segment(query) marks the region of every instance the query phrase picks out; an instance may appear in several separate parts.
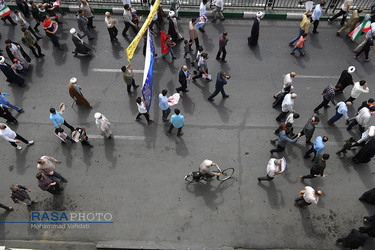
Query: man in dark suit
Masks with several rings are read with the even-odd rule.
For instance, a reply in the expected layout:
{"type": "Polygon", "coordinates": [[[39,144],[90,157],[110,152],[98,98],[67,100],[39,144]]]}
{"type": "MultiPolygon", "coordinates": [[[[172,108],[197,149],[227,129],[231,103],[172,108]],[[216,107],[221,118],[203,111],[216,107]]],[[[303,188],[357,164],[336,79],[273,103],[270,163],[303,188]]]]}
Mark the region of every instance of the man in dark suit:
{"type": "Polygon", "coordinates": [[[224,90],[224,85],[228,84],[227,83],[227,79],[230,79],[230,76],[227,76],[225,72],[224,71],[220,71],[217,76],[217,82],[216,80],[215,90],[213,94],[208,97],[208,101],[214,101],[213,97],[214,98],[220,91],[222,94],[223,98],[227,98],[230,96],[226,94],[224,90]]]}
{"type": "Polygon", "coordinates": [[[189,74],[190,74],[188,70],[186,65],[184,65],[181,69],[179,73],[179,82],[181,85],[181,87],[175,89],[179,93],[180,91],[184,92],[188,92],[190,90],[187,90],[187,82],[189,79],[189,74]]]}

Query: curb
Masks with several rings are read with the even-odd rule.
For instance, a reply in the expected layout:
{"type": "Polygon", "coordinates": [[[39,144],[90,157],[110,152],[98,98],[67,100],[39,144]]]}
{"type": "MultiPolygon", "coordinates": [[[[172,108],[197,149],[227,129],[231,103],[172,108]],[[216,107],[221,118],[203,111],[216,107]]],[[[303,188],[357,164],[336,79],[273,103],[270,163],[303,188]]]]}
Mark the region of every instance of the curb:
{"type": "MultiPolygon", "coordinates": [[[[276,13],[266,13],[268,12],[263,10],[265,13],[264,19],[268,19],[295,20],[302,20],[302,16],[304,12],[301,8],[301,12],[289,12],[285,13],[281,11],[276,13]]],[[[223,11],[223,15],[227,18],[253,19],[258,11],[250,11],[228,12],[223,11]]],[[[102,7],[104,8],[94,7],[93,9],[95,13],[101,13],[110,12],[114,14],[119,14],[119,15],[123,13],[123,8],[119,7],[108,8],[102,7]]],[[[194,17],[194,16],[198,17],[199,11],[186,10],[182,10],[178,12],[180,16],[189,17],[194,17]]],[[[69,6],[65,7],[60,7],[63,11],[67,12],[74,13],[78,12],[79,8],[78,6],[69,6]]],[[[137,6],[135,7],[137,14],[142,15],[148,15],[149,11],[148,9],[140,8],[141,9],[136,8],[141,6],[137,6]]],[[[13,10],[17,9],[17,5],[13,4],[8,4],[9,8],[13,10]]],[[[320,20],[327,20],[330,16],[321,16],[320,20]]],[[[212,16],[212,11],[207,11],[207,16],[212,16]]],[[[164,12],[168,13],[169,9],[165,7],[164,12]]]]}

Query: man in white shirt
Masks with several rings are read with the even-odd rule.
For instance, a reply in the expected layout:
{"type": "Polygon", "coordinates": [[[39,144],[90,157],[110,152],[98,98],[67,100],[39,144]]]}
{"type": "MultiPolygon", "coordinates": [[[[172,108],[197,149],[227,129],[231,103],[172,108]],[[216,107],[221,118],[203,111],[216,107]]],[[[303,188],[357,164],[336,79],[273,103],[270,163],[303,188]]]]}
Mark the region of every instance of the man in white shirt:
{"type": "Polygon", "coordinates": [[[293,79],[296,75],[296,73],[294,72],[290,72],[292,73],[289,73],[284,77],[283,84],[281,91],[280,91],[274,95],[274,98],[277,99],[281,94],[285,92],[285,90],[284,89],[289,86],[291,86],[291,88],[290,90],[294,89],[293,88],[292,83],[293,79]]]}
{"type": "Polygon", "coordinates": [[[23,148],[19,146],[18,147],[16,143],[18,143],[21,141],[25,143],[27,145],[33,145],[34,143],[33,141],[29,141],[25,139],[21,136],[9,128],[9,127],[2,123],[0,123],[0,136],[6,140],[14,147],[18,150],[20,150],[23,148]]]}
{"type": "Polygon", "coordinates": [[[118,31],[116,27],[115,26],[118,22],[118,20],[111,17],[111,13],[110,12],[106,12],[105,15],[106,15],[105,20],[110,37],[110,40],[113,41],[118,41],[117,37],[118,31]]]}
{"type": "Polygon", "coordinates": [[[296,99],[297,95],[296,93],[290,93],[286,95],[282,103],[281,107],[282,113],[276,118],[276,122],[277,121],[281,122],[289,112],[295,112],[293,108],[294,106],[294,99],[296,99]]]}
{"type": "Polygon", "coordinates": [[[305,208],[313,203],[316,204],[318,203],[319,197],[322,195],[322,191],[318,190],[316,191],[310,186],[306,186],[304,190],[300,191],[300,194],[301,196],[295,199],[296,202],[299,207],[304,208],[305,208]]]}
{"type": "Polygon", "coordinates": [[[211,1],[211,5],[215,5],[215,9],[212,12],[213,18],[212,22],[216,22],[217,18],[216,19],[216,15],[218,15],[221,21],[224,21],[225,19],[222,13],[223,11],[224,4],[224,0],[213,0],[215,1],[211,1]]]}
{"type": "Polygon", "coordinates": [[[214,176],[218,176],[221,174],[219,173],[213,173],[210,169],[211,166],[216,166],[216,162],[215,164],[213,161],[206,159],[200,164],[199,171],[206,179],[208,178],[212,178],[214,176]]]}
{"type": "Polygon", "coordinates": [[[363,133],[367,127],[371,117],[371,112],[375,111],[375,106],[369,107],[371,108],[364,107],[359,110],[358,114],[353,121],[351,121],[347,128],[347,130],[351,130],[352,128],[353,127],[358,124],[360,132],[363,133]]]}
{"type": "Polygon", "coordinates": [[[149,114],[147,108],[146,101],[145,101],[140,97],[139,96],[136,100],[136,102],[138,109],[139,112],[136,118],[136,121],[140,121],[141,120],[140,116],[143,115],[145,117],[148,124],[149,126],[153,121],[149,119],[149,114]]]}
{"type": "Polygon", "coordinates": [[[361,93],[369,93],[369,89],[365,80],[362,80],[359,82],[354,83],[354,85],[351,91],[351,95],[345,102],[352,102],[357,98],[358,98],[361,93]]]}
{"type": "Polygon", "coordinates": [[[342,26],[344,25],[346,18],[347,17],[349,13],[350,7],[353,3],[353,0],[345,0],[341,7],[340,12],[339,12],[335,15],[332,17],[328,19],[329,24],[330,23],[337,18],[342,15],[343,16],[341,21],[340,24],[342,26]]]}
{"type": "Polygon", "coordinates": [[[267,175],[264,177],[258,177],[258,181],[261,182],[262,180],[269,181],[273,180],[275,176],[283,173],[283,171],[281,171],[281,165],[282,159],[271,158],[268,163],[267,168],[267,175]]]}

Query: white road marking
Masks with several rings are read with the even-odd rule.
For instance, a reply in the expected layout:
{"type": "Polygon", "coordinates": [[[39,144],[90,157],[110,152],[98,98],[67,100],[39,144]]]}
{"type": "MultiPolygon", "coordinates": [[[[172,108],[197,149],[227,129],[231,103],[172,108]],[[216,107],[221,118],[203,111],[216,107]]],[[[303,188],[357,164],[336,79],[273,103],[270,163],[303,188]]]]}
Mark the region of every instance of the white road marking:
{"type": "Polygon", "coordinates": [[[306,75],[298,75],[298,74],[294,77],[299,78],[304,78],[319,79],[337,79],[340,77],[338,76],[327,76],[329,75],[323,76],[325,75],[320,76],[306,75]]]}
{"type": "MultiPolygon", "coordinates": [[[[144,140],[147,138],[144,136],[126,136],[118,135],[114,135],[113,137],[114,139],[127,140],[144,140]]],[[[90,138],[97,139],[104,138],[104,136],[100,135],[88,135],[89,140],[90,138]]]]}
{"type": "MultiPolygon", "coordinates": [[[[121,69],[107,69],[97,68],[93,68],[92,71],[95,72],[99,72],[114,73],[121,73],[121,69]]],[[[143,70],[133,70],[134,73],[142,73],[145,71],[143,70]]]]}

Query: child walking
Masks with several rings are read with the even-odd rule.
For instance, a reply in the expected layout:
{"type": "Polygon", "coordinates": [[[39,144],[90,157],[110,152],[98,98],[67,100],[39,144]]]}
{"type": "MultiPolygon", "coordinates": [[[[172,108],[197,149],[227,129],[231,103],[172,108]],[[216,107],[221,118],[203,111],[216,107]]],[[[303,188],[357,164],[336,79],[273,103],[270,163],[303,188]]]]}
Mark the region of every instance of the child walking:
{"type": "Polygon", "coordinates": [[[302,49],[303,49],[304,42],[306,41],[306,38],[308,34],[306,33],[304,33],[299,39],[297,43],[290,53],[292,55],[296,54],[295,53],[295,50],[299,49],[297,50],[299,51],[301,56],[304,56],[305,54],[302,49]]]}

